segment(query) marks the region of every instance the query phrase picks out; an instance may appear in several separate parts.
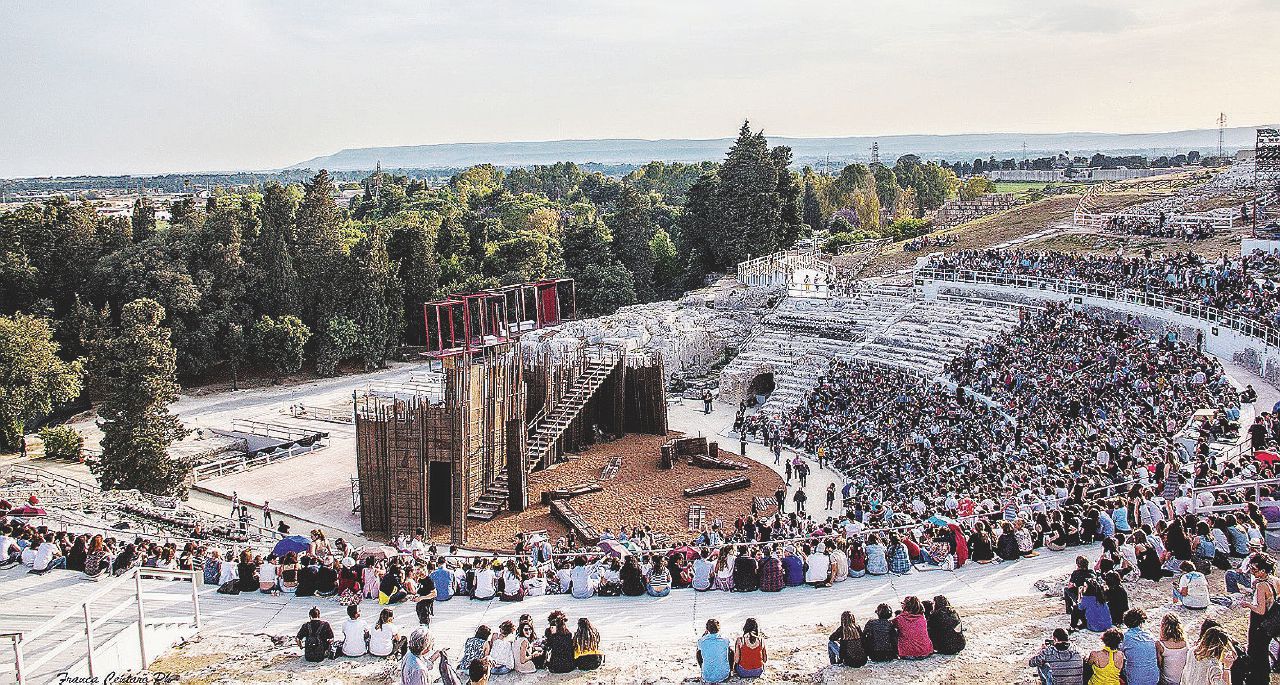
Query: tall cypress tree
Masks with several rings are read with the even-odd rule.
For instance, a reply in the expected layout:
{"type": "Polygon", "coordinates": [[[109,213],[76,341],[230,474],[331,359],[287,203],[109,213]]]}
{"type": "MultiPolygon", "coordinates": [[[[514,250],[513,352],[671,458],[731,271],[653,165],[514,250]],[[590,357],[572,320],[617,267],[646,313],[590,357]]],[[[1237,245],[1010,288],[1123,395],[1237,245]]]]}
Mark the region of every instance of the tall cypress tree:
{"type": "Polygon", "coordinates": [[[355,352],[361,356],[367,369],[381,367],[398,346],[404,326],[403,287],[394,264],[389,259],[383,229],[377,224],[370,228],[369,234],[352,248],[350,262],[350,297],[347,307],[347,316],[356,323],[358,333],[355,352]]]}
{"type": "Polygon", "coordinates": [[[736,140],[719,171],[720,183],[715,204],[720,223],[717,233],[718,243],[723,246],[717,251],[716,268],[728,268],[750,256],[766,255],[777,251],[784,236],[781,198],[778,191],[778,172],[775,160],[771,156],[762,132],[752,132],[745,121],[736,140]]]}
{"type": "Polygon", "coordinates": [[[156,301],[144,298],[132,301],[123,307],[118,333],[113,338],[96,348],[93,361],[94,375],[103,393],[103,401],[99,409],[103,434],[101,459],[92,468],[105,489],[135,489],[152,494],[167,495],[182,494],[191,465],[169,457],[168,446],[188,433],[166,407],[178,397],[179,386],[176,379],[176,355],[167,329],[161,326],[166,312],[156,301]]]}
{"type": "Polygon", "coordinates": [[[157,225],[156,216],[156,208],[148,196],[142,195],[134,203],[131,217],[132,237],[135,242],[141,242],[147,240],[155,234],[157,225]]]}
{"type": "Polygon", "coordinates": [[[299,292],[298,304],[304,322],[314,327],[339,306],[333,286],[339,276],[343,254],[342,225],[342,213],[336,203],[334,183],[326,170],[322,170],[308,183],[304,184],[304,197],[297,211],[295,236],[297,247],[295,265],[298,274],[299,292]]]}
{"type": "Polygon", "coordinates": [[[289,189],[274,180],[264,188],[263,199],[258,211],[259,229],[252,246],[256,270],[255,279],[258,285],[252,294],[256,313],[277,316],[294,312],[297,304],[298,276],[294,266],[293,241],[296,218],[297,204],[289,189]]]}
{"type": "Polygon", "coordinates": [[[612,249],[618,260],[631,272],[637,299],[642,302],[652,301],[654,297],[654,261],[650,243],[657,227],[651,216],[651,205],[647,196],[627,182],[623,188],[609,222],[612,235],[612,249]]]}

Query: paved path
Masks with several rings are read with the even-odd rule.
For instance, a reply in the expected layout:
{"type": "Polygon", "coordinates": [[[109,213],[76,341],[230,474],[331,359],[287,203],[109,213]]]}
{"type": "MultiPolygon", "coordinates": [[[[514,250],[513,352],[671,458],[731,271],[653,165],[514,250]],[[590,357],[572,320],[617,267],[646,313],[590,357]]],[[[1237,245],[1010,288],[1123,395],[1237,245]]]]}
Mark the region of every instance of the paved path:
{"type": "MultiPolygon", "coordinates": [[[[778,593],[732,593],[679,590],[664,598],[597,597],[581,601],[562,595],[527,598],[523,603],[482,602],[459,598],[438,604],[432,630],[439,644],[458,655],[466,638],[482,623],[494,627],[528,612],[539,622],[553,609],[562,609],[573,619],[586,616],[599,628],[607,644],[642,644],[649,654],[686,656],[707,618],[718,618],[733,634],[747,617],[757,617],[765,630],[804,635],[835,623],[845,608],[867,617],[880,601],[897,606],[905,596],[946,594],[960,609],[996,598],[1032,597],[1040,594],[1033,586],[1036,580],[1060,578],[1071,570],[1074,553],[1048,553],[1032,559],[984,566],[970,563],[955,572],[937,571],[852,579],[827,589],[790,588],[778,593]]],[[[236,635],[261,634],[292,636],[304,621],[309,607],[320,606],[324,618],[338,627],[345,618],[345,609],[331,599],[253,594],[219,595],[209,586],[200,592],[203,633],[236,635]]],[[[27,575],[24,568],[0,572],[0,629],[31,629],[97,587],[76,573],[57,571],[41,576],[27,575]]],[[[147,602],[148,616],[181,615],[190,610],[189,585],[145,579],[144,590],[155,597],[147,602]]],[[[414,625],[412,607],[402,606],[395,609],[399,626],[414,625]]],[[[64,669],[84,655],[81,648],[56,661],[64,669]]],[[[362,606],[371,621],[376,605],[366,600],[362,606]]],[[[812,649],[821,650],[825,638],[813,634],[812,649]]],[[[73,621],[58,636],[70,636],[76,632],[73,621]]],[[[36,653],[52,643],[39,642],[28,647],[36,653]]],[[[122,593],[119,601],[129,601],[128,593],[122,593]]],[[[111,636],[101,632],[99,641],[111,636]]]]}
{"type": "MultiPolygon", "coordinates": [[[[670,405],[668,415],[669,428],[694,436],[704,436],[719,440],[720,449],[740,455],[743,449],[738,434],[732,430],[736,410],[722,403],[714,403],[712,414],[703,414],[701,401],[686,400],[681,404],[670,405]]],[[[825,516],[842,517],[844,512],[840,491],[846,481],[841,473],[831,468],[819,468],[817,461],[800,452],[785,447],[782,452],[783,461],[798,456],[808,464],[811,470],[804,488],[807,499],[806,510],[819,521],[825,516]],[[837,492],[834,510],[825,510],[825,491],[829,484],[834,484],[837,492]]],[[[748,442],[745,457],[770,467],[785,479],[785,467],[780,463],[775,465],[773,454],[759,442],[748,442]]],[[[793,477],[787,488],[787,511],[793,511],[792,495],[800,487],[798,478],[793,477]]]]}

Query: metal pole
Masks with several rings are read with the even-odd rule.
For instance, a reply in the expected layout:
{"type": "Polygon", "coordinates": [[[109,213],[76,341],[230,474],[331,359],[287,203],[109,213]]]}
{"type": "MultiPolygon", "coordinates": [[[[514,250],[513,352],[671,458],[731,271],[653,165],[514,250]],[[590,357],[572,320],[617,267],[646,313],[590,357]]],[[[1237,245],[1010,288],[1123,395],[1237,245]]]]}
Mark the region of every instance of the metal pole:
{"type": "Polygon", "coordinates": [[[26,684],[22,642],[22,634],[18,633],[13,636],[13,642],[15,665],[17,680],[17,685],[24,685],[26,684]]]}
{"type": "Polygon", "coordinates": [[[90,607],[88,601],[82,605],[85,624],[85,629],[87,652],[87,658],[88,670],[90,677],[96,676],[93,630],[90,607]]]}
{"type": "Polygon", "coordinates": [[[193,609],[194,623],[197,630],[201,627],[201,622],[199,596],[200,577],[194,572],[191,575],[193,609]]]}
{"type": "Polygon", "coordinates": [[[137,605],[139,648],[141,661],[140,670],[146,670],[148,663],[147,652],[145,642],[145,615],[141,582],[141,573],[136,570],[134,574],[137,605]]]}

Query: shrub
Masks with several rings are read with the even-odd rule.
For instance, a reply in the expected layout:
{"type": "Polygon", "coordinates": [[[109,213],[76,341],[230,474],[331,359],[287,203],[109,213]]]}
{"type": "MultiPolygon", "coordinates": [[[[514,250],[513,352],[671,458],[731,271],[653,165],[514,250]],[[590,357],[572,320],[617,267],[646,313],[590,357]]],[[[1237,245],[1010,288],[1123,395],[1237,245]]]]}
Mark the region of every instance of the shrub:
{"type": "Polygon", "coordinates": [[[52,459],[78,461],[82,458],[84,439],[78,432],[67,426],[44,427],[38,432],[44,444],[45,456],[52,459]]]}

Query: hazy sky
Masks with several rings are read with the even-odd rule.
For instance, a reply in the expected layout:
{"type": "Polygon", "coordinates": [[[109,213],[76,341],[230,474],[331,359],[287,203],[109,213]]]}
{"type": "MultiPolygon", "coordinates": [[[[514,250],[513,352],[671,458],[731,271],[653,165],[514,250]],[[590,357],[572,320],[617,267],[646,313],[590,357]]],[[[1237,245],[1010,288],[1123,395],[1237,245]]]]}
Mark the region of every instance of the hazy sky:
{"type": "Polygon", "coordinates": [[[276,168],[344,148],[453,142],[613,137],[712,138],[732,135],[745,117],[774,135],[805,136],[972,132],[1151,131],[1209,127],[1223,110],[1233,126],[1274,121],[1280,108],[1276,37],[1280,35],[1280,2],[1273,0],[843,0],[830,1],[566,0],[355,2],[181,2],[0,0],[0,176],[276,168]]]}

